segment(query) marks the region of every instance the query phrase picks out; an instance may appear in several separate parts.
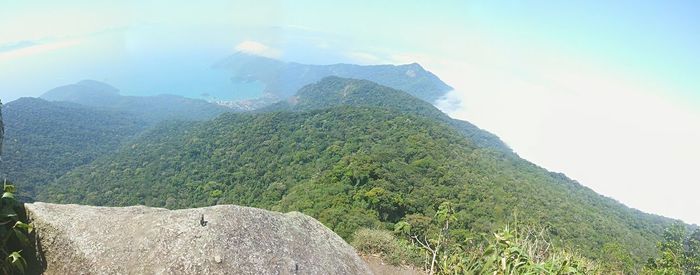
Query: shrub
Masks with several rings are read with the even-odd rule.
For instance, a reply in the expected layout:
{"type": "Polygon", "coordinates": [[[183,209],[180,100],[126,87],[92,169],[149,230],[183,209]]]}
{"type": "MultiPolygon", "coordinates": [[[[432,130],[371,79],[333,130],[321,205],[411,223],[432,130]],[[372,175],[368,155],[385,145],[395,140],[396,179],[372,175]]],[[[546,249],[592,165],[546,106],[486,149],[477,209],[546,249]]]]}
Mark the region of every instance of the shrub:
{"type": "Polygon", "coordinates": [[[2,248],[0,251],[0,257],[5,260],[0,262],[0,270],[4,274],[10,274],[23,273],[27,267],[27,263],[25,259],[21,254],[22,248],[26,248],[32,246],[27,235],[32,232],[32,226],[28,224],[21,222],[18,215],[19,211],[19,205],[14,197],[15,187],[4,182],[4,191],[0,200],[0,240],[2,248]]]}
{"type": "Polygon", "coordinates": [[[394,265],[408,264],[415,266],[419,266],[423,260],[420,252],[417,248],[403,240],[397,239],[391,231],[373,229],[361,228],[354,233],[351,244],[356,250],[362,254],[369,255],[376,255],[380,257],[389,264],[394,265]]]}
{"type": "Polygon", "coordinates": [[[386,255],[393,252],[397,249],[396,245],[397,241],[393,234],[388,231],[363,228],[356,231],[352,239],[352,245],[360,252],[365,254],[386,255]]]}

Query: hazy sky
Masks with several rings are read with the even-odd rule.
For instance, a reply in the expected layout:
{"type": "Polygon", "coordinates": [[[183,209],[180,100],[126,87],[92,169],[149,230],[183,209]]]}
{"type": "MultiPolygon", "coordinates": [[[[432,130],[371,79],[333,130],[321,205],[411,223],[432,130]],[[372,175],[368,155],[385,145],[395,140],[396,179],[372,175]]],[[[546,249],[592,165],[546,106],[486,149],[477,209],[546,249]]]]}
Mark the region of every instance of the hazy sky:
{"type": "Polygon", "coordinates": [[[87,1],[22,1],[0,4],[0,98],[6,102],[21,96],[37,96],[50,88],[88,78],[107,81],[128,94],[186,93],[197,88],[195,95],[225,84],[225,77],[208,75],[209,65],[239,49],[291,61],[320,64],[346,62],[366,64],[418,62],[456,88],[440,106],[454,117],[466,119],[500,136],[521,156],[551,170],[563,172],[598,192],[638,209],[700,224],[700,177],[695,169],[700,168],[700,22],[700,1],[457,1],[254,1],[197,1],[187,5],[174,5],[174,1],[122,1],[106,4],[87,1]]]}

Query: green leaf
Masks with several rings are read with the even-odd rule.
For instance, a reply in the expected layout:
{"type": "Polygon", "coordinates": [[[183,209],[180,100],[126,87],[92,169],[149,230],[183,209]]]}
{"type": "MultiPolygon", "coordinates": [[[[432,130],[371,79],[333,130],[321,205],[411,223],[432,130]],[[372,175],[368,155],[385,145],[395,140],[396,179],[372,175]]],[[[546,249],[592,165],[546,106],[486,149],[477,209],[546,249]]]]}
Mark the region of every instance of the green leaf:
{"type": "Polygon", "coordinates": [[[23,229],[27,231],[27,233],[31,233],[33,230],[33,225],[31,224],[27,224],[20,221],[17,221],[14,226],[16,228],[18,228],[23,229]]]}
{"type": "Polygon", "coordinates": [[[5,221],[10,220],[14,220],[15,217],[17,217],[17,214],[9,213],[0,213],[0,223],[5,223],[5,221]]]}
{"type": "Polygon", "coordinates": [[[15,193],[16,191],[16,189],[14,185],[11,185],[8,184],[4,185],[4,192],[15,193]]]}
{"type": "Polygon", "coordinates": [[[2,196],[2,198],[7,198],[15,200],[14,199],[14,194],[11,192],[4,192],[2,196]]]}
{"type": "Polygon", "coordinates": [[[25,259],[21,256],[20,251],[15,251],[8,255],[8,256],[6,261],[8,261],[10,265],[20,271],[20,273],[24,273],[25,268],[27,264],[26,263],[25,259]]]}
{"type": "Polygon", "coordinates": [[[18,229],[14,228],[13,231],[15,235],[19,241],[22,246],[29,246],[30,244],[29,238],[25,235],[26,234],[18,229]]]}

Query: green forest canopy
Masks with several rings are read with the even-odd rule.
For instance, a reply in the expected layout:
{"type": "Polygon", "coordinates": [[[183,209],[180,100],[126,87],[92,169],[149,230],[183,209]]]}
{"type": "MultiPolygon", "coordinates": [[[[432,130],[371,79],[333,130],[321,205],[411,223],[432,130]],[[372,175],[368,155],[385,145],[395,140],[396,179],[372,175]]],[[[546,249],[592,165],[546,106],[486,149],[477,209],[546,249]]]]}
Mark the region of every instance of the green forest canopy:
{"type": "MultiPolygon", "coordinates": [[[[640,262],[654,255],[655,243],[672,220],[631,209],[611,199],[601,196],[561,174],[550,172],[524,160],[497,144],[490,144],[470,136],[488,135],[474,127],[471,135],[434,112],[416,108],[422,101],[395,102],[395,95],[369,101],[344,101],[326,108],[320,103],[304,109],[301,100],[295,105],[254,114],[225,114],[209,122],[168,122],[138,137],[115,153],[73,170],[38,192],[38,200],[103,205],[125,205],[142,204],[172,208],[180,208],[229,203],[283,211],[301,211],[315,217],[346,239],[360,227],[393,228],[394,224],[410,215],[432,216],[442,201],[453,201],[458,219],[454,227],[470,234],[489,232],[517,219],[520,223],[545,224],[556,241],[594,259],[601,257],[602,248],[608,243],[618,243],[640,262]]],[[[366,81],[328,78],[315,85],[305,87],[302,91],[314,90],[331,103],[353,91],[382,94],[388,88],[374,89],[366,81]]],[[[304,99],[304,93],[300,92],[298,99],[304,99]]]]}

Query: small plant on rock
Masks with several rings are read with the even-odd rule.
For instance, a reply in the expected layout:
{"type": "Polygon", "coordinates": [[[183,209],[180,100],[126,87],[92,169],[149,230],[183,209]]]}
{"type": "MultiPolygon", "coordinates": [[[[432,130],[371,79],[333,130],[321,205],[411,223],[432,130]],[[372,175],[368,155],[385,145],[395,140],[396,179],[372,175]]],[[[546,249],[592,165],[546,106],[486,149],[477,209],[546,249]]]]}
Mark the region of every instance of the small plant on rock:
{"type": "Polygon", "coordinates": [[[20,221],[18,213],[20,208],[18,202],[14,199],[15,187],[5,181],[3,194],[0,200],[0,240],[2,243],[2,248],[0,251],[0,257],[5,260],[0,262],[0,271],[4,274],[10,274],[23,273],[27,267],[27,263],[22,255],[21,247],[26,247],[30,246],[28,235],[33,229],[31,225],[20,221]]]}

